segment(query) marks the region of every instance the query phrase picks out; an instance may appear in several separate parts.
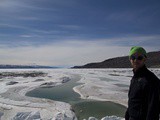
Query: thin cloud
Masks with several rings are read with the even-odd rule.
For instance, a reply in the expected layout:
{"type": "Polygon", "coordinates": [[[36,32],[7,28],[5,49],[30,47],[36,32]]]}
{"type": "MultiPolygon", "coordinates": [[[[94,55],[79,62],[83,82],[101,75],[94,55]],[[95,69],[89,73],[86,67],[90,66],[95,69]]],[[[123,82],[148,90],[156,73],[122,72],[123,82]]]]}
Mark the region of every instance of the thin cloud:
{"type": "Polygon", "coordinates": [[[76,25],[58,25],[59,27],[72,30],[78,30],[82,29],[82,26],[76,25]]]}
{"type": "Polygon", "coordinates": [[[86,46],[85,43],[82,43],[78,42],[81,44],[78,44],[74,47],[75,46],[67,45],[63,45],[59,46],[51,45],[36,47],[27,47],[9,48],[1,48],[1,53],[2,57],[0,61],[5,64],[5,63],[12,64],[20,64],[18,63],[24,64],[28,63],[29,64],[34,63],[38,64],[51,65],[71,65],[76,64],[74,65],[83,64],[92,61],[101,61],[107,58],[108,54],[107,56],[108,53],[113,55],[114,54],[116,55],[117,53],[110,53],[110,51],[118,48],[110,47],[103,47],[99,45],[93,44],[95,45],[90,45],[86,46]],[[78,46],[79,45],[83,45],[83,47],[75,47],[78,46]],[[98,53],[101,51],[101,54],[98,53]],[[97,56],[94,55],[96,54],[97,56]]]}
{"type": "Polygon", "coordinates": [[[30,16],[25,16],[17,18],[20,20],[28,20],[26,21],[30,20],[28,21],[34,21],[41,20],[41,19],[36,17],[30,16]]]}
{"type": "Polygon", "coordinates": [[[29,30],[31,28],[24,26],[26,25],[13,24],[4,23],[0,23],[0,27],[9,28],[13,28],[17,29],[15,28],[21,29],[25,29],[29,30]]]}
{"type": "Polygon", "coordinates": [[[20,35],[20,37],[29,38],[33,37],[35,36],[29,35],[20,35]]]}
{"type": "MultiPolygon", "coordinates": [[[[0,48],[0,53],[2,56],[0,62],[6,64],[30,64],[34,63],[42,65],[56,65],[54,66],[66,65],[70,66],[75,65],[82,65],[91,62],[97,62],[105,60],[109,58],[126,55],[128,55],[129,49],[130,51],[131,46],[120,46],[112,43],[113,40],[108,41],[106,40],[100,40],[92,41],[86,40],[88,41],[78,40],[69,40],[65,41],[61,41],[56,43],[52,43],[44,45],[37,46],[37,47],[29,45],[27,46],[7,47],[4,46],[0,48]]],[[[147,45],[149,46],[143,46],[149,53],[149,51],[153,51],[158,49],[158,47],[156,48],[155,46],[151,46],[147,45]]],[[[118,39],[117,39],[117,41],[122,41],[118,39]]]]}

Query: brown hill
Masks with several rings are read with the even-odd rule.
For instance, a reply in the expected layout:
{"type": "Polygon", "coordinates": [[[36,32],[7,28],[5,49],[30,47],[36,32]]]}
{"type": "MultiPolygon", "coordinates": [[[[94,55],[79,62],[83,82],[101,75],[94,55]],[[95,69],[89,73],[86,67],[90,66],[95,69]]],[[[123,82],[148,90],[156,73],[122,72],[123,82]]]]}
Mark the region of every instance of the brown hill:
{"type": "MultiPolygon", "coordinates": [[[[129,68],[131,67],[130,63],[129,58],[128,56],[123,56],[125,57],[119,57],[108,59],[104,61],[95,63],[89,63],[85,65],[81,66],[75,66],[72,68],[129,68]]],[[[160,68],[160,51],[155,51],[157,52],[151,52],[147,53],[147,58],[148,60],[146,62],[146,66],[152,68],[150,67],[155,68],[160,68]]]]}

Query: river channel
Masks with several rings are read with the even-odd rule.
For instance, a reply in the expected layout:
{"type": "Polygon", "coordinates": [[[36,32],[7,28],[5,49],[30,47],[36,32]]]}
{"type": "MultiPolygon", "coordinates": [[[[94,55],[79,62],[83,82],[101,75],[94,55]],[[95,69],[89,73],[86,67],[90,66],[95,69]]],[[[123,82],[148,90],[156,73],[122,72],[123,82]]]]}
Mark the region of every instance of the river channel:
{"type": "Polygon", "coordinates": [[[78,81],[82,78],[78,75],[72,75],[71,80],[68,82],[64,83],[61,85],[49,88],[40,88],[42,87],[33,90],[25,94],[28,96],[41,98],[45,98],[54,100],[59,101],[66,102],[70,104],[75,112],[76,116],[77,116],[78,120],[88,119],[88,117],[93,116],[99,119],[103,117],[113,115],[121,117],[124,117],[124,112],[125,114],[126,107],[122,106],[122,105],[111,102],[106,101],[106,102],[91,100],[87,100],[81,99],[79,94],[73,91],[73,87],[83,84],[81,83],[76,82],[78,81]]]}

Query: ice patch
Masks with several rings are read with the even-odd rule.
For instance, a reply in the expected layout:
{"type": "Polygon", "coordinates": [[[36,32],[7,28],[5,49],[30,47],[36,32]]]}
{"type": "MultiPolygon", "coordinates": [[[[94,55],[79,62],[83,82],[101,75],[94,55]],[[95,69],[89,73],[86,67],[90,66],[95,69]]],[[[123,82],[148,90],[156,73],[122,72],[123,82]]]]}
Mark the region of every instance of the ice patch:
{"type": "Polygon", "coordinates": [[[16,114],[16,116],[11,120],[41,120],[40,113],[38,112],[20,112],[16,114]]]}

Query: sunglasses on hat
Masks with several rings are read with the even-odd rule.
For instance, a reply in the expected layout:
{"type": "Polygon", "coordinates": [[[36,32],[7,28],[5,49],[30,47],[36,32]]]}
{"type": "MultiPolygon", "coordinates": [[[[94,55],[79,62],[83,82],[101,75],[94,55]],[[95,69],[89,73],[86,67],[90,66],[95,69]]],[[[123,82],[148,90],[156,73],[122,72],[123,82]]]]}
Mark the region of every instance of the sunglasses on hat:
{"type": "Polygon", "coordinates": [[[133,55],[129,58],[132,60],[136,60],[134,59],[139,60],[143,60],[144,58],[144,56],[137,56],[133,55]]]}

